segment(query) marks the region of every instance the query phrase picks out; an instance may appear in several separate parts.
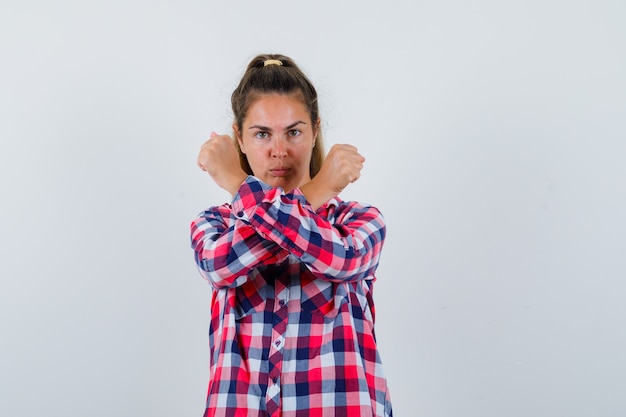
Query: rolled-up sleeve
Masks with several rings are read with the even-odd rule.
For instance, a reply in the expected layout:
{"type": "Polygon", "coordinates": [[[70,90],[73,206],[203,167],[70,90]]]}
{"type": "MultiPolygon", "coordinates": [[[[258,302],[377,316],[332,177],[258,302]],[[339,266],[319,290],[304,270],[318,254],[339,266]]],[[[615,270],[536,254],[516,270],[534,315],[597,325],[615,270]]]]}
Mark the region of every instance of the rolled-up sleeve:
{"type": "Polygon", "coordinates": [[[230,204],[212,208],[202,213],[191,225],[192,245],[195,251],[196,261],[203,276],[217,288],[242,285],[251,269],[263,264],[276,262],[291,254],[300,259],[317,278],[337,282],[350,282],[373,276],[378,264],[385,236],[385,224],[381,212],[374,207],[352,202],[344,202],[337,198],[330,201],[315,212],[298,188],[286,195],[281,188],[273,188],[251,175],[242,185],[230,204]]]}

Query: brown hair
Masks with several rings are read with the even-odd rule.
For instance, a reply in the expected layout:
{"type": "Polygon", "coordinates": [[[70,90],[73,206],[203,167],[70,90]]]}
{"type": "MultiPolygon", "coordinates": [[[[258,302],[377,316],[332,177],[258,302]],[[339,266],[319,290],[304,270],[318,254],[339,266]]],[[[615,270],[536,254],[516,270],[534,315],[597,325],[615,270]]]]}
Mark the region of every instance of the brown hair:
{"type": "MultiPolygon", "coordinates": [[[[325,155],[321,132],[318,124],[319,116],[318,99],[316,90],[313,85],[291,58],[278,54],[263,54],[255,57],[249,64],[238,86],[233,92],[231,98],[232,109],[234,114],[234,124],[240,133],[249,107],[259,95],[276,93],[281,94],[298,94],[308,110],[314,130],[314,134],[317,134],[310,162],[310,177],[314,177],[320,170],[325,155]],[[281,61],[282,65],[277,62],[265,66],[267,60],[281,61]]],[[[249,175],[253,174],[245,155],[240,149],[238,140],[235,140],[243,170],[249,175]]]]}

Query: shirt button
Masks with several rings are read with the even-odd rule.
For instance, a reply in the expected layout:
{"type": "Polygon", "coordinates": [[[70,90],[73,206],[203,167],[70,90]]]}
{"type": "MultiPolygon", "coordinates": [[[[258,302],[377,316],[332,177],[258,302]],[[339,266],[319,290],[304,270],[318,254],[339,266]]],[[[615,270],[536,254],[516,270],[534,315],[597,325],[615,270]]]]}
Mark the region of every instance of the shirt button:
{"type": "Polygon", "coordinates": [[[279,304],[280,306],[284,306],[286,303],[286,301],[282,299],[280,299],[279,304]]]}
{"type": "Polygon", "coordinates": [[[274,344],[277,349],[281,349],[281,348],[283,344],[283,339],[279,339],[275,341],[274,344]]]}
{"type": "Polygon", "coordinates": [[[242,211],[238,211],[237,213],[237,217],[239,218],[243,218],[244,216],[244,212],[242,211]]]}

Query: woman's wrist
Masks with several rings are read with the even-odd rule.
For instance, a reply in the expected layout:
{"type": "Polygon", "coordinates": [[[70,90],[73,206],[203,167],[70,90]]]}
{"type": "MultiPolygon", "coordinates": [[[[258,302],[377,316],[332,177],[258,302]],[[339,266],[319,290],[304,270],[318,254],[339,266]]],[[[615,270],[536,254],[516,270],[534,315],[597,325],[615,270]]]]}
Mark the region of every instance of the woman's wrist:
{"type": "Polygon", "coordinates": [[[335,195],[331,192],[325,187],[317,182],[314,179],[309,182],[299,187],[302,193],[308,202],[315,211],[335,195]]]}
{"type": "Polygon", "coordinates": [[[233,196],[235,196],[238,192],[240,188],[247,178],[249,176],[243,171],[241,171],[241,174],[237,175],[233,175],[230,179],[229,177],[228,186],[224,188],[233,196]]]}

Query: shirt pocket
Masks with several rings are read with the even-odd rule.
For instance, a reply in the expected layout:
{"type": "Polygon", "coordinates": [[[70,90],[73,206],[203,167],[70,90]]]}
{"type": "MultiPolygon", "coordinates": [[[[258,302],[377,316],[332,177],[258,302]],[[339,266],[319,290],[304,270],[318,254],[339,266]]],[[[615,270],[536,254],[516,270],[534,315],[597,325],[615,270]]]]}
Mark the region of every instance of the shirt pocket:
{"type": "Polygon", "coordinates": [[[301,287],[301,293],[300,302],[302,311],[309,313],[314,317],[322,318],[326,321],[334,320],[341,309],[343,304],[347,303],[347,292],[344,284],[340,283],[335,283],[315,278],[313,274],[305,267],[301,271],[300,281],[301,287]]]}
{"type": "Polygon", "coordinates": [[[247,316],[264,311],[268,297],[273,289],[267,283],[262,275],[256,271],[253,271],[249,280],[242,285],[231,289],[232,292],[229,297],[229,304],[236,320],[239,320],[247,316]]]}

